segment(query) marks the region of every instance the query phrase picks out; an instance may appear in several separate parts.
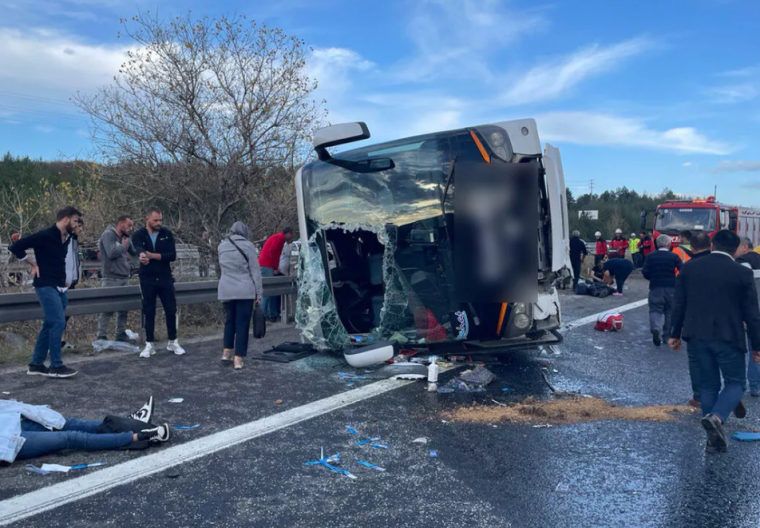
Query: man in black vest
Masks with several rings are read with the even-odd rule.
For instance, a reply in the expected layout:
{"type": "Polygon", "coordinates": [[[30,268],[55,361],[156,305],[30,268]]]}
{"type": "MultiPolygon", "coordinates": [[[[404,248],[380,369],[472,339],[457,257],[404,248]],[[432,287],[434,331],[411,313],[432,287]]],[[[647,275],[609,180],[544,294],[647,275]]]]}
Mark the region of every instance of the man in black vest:
{"type": "Polygon", "coordinates": [[[745,322],[754,356],[760,359],[760,309],[752,271],[734,261],[734,255],[740,244],[739,236],[729,230],[721,230],[713,236],[713,251],[709,256],[691,261],[682,268],[677,280],[670,346],[677,351],[681,348],[681,338],[686,340],[699,359],[701,387],[702,425],[707,434],[707,451],[727,451],[727,439],[723,426],[731,411],[739,408],[746,384],[746,347],[745,322]],[[724,385],[721,391],[721,376],[724,385]]]}

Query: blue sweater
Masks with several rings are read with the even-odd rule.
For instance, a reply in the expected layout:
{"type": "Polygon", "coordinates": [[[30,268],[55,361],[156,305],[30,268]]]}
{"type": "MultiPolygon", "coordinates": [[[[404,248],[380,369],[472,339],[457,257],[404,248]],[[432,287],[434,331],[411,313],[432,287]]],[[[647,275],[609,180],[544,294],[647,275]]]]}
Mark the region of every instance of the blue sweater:
{"type": "Polygon", "coordinates": [[[676,281],[676,270],[680,270],[682,263],[681,259],[674,253],[664,250],[658,250],[647,255],[642,272],[644,277],[650,281],[650,289],[661,288],[665,287],[674,288],[676,281]]]}

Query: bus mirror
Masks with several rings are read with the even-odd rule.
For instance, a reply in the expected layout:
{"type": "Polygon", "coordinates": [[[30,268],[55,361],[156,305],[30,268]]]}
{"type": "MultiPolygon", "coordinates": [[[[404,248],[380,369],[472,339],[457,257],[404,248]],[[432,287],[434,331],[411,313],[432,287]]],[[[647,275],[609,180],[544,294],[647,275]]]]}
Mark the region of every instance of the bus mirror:
{"type": "Polygon", "coordinates": [[[315,133],[313,141],[313,146],[318,155],[320,160],[325,161],[331,158],[325,148],[329,147],[354,142],[370,138],[370,133],[367,126],[364,122],[352,122],[334,125],[318,129],[315,133]]]}
{"type": "Polygon", "coordinates": [[[640,217],[640,228],[643,230],[647,229],[646,228],[647,211],[642,211],[640,217]]]}

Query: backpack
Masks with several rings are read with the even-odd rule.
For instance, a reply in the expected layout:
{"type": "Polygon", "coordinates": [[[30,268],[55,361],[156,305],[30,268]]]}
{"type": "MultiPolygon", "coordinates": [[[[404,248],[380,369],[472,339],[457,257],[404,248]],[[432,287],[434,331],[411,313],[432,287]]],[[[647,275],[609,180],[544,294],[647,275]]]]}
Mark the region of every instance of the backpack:
{"type": "Polygon", "coordinates": [[[602,314],[597,318],[597,322],[595,326],[595,330],[607,332],[614,331],[622,331],[623,327],[623,318],[621,314],[613,312],[608,312],[603,314],[602,314]]]}

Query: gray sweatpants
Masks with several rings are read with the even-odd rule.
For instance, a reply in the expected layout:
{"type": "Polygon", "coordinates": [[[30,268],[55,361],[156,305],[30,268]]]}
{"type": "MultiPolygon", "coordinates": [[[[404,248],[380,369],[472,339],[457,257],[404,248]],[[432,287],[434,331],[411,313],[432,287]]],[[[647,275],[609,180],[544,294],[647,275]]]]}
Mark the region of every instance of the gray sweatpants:
{"type": "MultiPolygon", "coordinates": [[[[115,340],[127,340],[126,330],[128,311],[116,312],[116,329],[115,340]]],[[[106,313],[101,313],[99,317],[97,336],[99,338],[103,337],[107,338],[111,318],[114,312],[108,312],[106,313]]],[[[101,287],[108,287],[129,286],[129,279],[103,278],[101,281],[101,287]]]]}
{"type": "Polygon", "coordinates": [[[673,308],[675,288],[669,287],[652,288],[649,293],[649,311],[650,327],[651,331],[657,331],[661,332],[663,337],[668,338],[671,328],[671,317],[673,308]]]}

